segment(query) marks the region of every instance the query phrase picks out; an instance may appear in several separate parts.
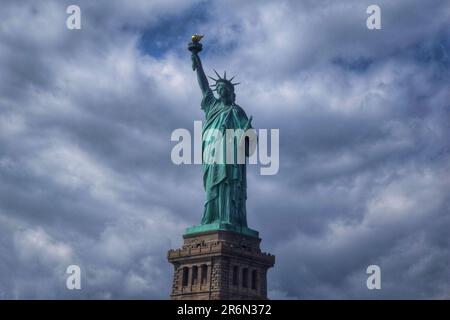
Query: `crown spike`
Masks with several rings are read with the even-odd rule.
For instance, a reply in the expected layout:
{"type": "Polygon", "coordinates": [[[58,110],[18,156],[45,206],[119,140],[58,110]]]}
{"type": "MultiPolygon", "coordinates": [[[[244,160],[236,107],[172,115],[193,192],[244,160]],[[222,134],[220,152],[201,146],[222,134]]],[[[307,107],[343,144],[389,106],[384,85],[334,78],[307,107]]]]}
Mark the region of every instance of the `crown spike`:
{"type": "Polygon", "coordinates": [[[223,79],[226,80],[226,71],[224,71],[224,74],[223,79]]]}
{"type": "Polygon", "coordinates": [[[239,83],[232,83],[232,85],[239,85],[241,83],[237,82],[239,83]]]}
{"type": "MultiPolygon", "coordinates": [[[[215,69],[212,70],[215,72],[219,79],[218,80],[222,79],[221,77],[215,69]]],[[[217,81],[217,80],[216,80],[216,81],[217,81]]]]}
{"type": "Polygon", "coordinates": [[[229,81],[231,82],[235,77],[234,75],[233,77],[228,80],[229,81]]]}
{"type": "Polygon", "coordinates": [[[217,79],[216,79],[210,76],[208,76],[209,78],[216,82],[219,80],[217,79]]]}

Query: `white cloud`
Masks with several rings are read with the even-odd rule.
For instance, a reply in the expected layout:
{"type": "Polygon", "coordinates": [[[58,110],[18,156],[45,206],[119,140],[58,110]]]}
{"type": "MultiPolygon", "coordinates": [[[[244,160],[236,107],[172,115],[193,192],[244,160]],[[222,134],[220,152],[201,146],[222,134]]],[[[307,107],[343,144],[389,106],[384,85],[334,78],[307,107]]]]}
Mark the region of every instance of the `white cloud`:
{"type": "Polygon", "coordinates": [[[37,228],[20,231],[15,233],[15,248],[22,263],[31,263],[35,260],[46,266],[53,266],[56,264],[60,265],[61,264],[68,263],[72,257],[72,250],[70,246],[64,243],[51,238],[42,228],[38,227],[37,228]]]}

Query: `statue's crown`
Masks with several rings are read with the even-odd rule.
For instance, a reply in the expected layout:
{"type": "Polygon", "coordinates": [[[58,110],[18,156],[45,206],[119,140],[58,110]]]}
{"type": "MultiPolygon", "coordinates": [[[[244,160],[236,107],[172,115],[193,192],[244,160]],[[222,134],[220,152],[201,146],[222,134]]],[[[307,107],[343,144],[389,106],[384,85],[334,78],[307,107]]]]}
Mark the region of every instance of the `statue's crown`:
{"type": "MultiPolygon", "coordinates": [[[[218,74],[216,70],[213,69],[218,78],[218,79],[208,76],[211,79],[215,81],[215,83],[210,86],[215,87],[220,83],[222,83],[232,88],[233,92],[234,90],[234,86],[240,84],[238,83],[232,83],[232,79],[233,80],[235,76],[229,79],[226,78],[226,71],[224,71],[224,74],[222,78],[219,74],[218,74]]],[[[216,90],[215,88],[213,91],[216,90]]]]}

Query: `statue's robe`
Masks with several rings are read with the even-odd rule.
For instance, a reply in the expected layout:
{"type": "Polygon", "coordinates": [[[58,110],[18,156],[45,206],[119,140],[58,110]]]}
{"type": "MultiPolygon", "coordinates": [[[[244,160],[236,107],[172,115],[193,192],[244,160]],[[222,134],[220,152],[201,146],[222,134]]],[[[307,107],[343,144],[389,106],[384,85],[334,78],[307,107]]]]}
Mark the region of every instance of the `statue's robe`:
{"type": "MultiPolygon", "coordinates": [[[[203,182],[206,193],[206,199],[201,224],[207,224],[217,222],[228,223],[240,226],[247,227],[246,214],[247,185],[246,180],[246,163],[240,164],[236,161],[238,143],[233,143],[235,159],[234,163],[229,163],[224,160],[222,164],[214,163],[206,163],[203,160],[203,182]]],[[[202,100],[201,107],[205,113],[206,119],[202,129],[202,150],[204,155],[210,153],[212,147],[218,145],[211,136],[214,130],[209,129],[216,129],[222,131],[222,140],[226,138],[226,129],[238,129],[247,130],[249,125],[247,116],[242,108],[235,104],[228,106],[224,105],[220,100],[215,98],[211,90],[207,91],[202,100]]],[[[224,151],[223,156],[226,160],[226,151],[224,151]]]]}

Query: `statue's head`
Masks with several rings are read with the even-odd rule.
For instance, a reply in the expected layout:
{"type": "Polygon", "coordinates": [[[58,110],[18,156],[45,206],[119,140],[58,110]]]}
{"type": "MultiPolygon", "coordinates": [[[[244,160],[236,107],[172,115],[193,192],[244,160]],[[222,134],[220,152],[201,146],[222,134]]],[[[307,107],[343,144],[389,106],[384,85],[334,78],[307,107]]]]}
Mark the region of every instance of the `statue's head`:
{"type": "Polygon", "coordinates": [[[230,83],[220,81],[216,84],[215,89],[215,90],[219,96],[220,97],[227,100],[234,102],[234,86],[230,83]]]}
{"type": "Polygon", "coordinates": [[[210,78],[216,82],[211,86],[216,88],[212,91],[216,91],[219,96],[221,100],[226,101],[224,102],[234,103],[235,99],[235,97],[234,86],[240,83],[232,83],[233,77],[230,80],[226,79],[226,72],[224,72],[224,76],[222,77],[214,70],[217,76],[218,76],[218,80],[211,77],[210,78]]]}

